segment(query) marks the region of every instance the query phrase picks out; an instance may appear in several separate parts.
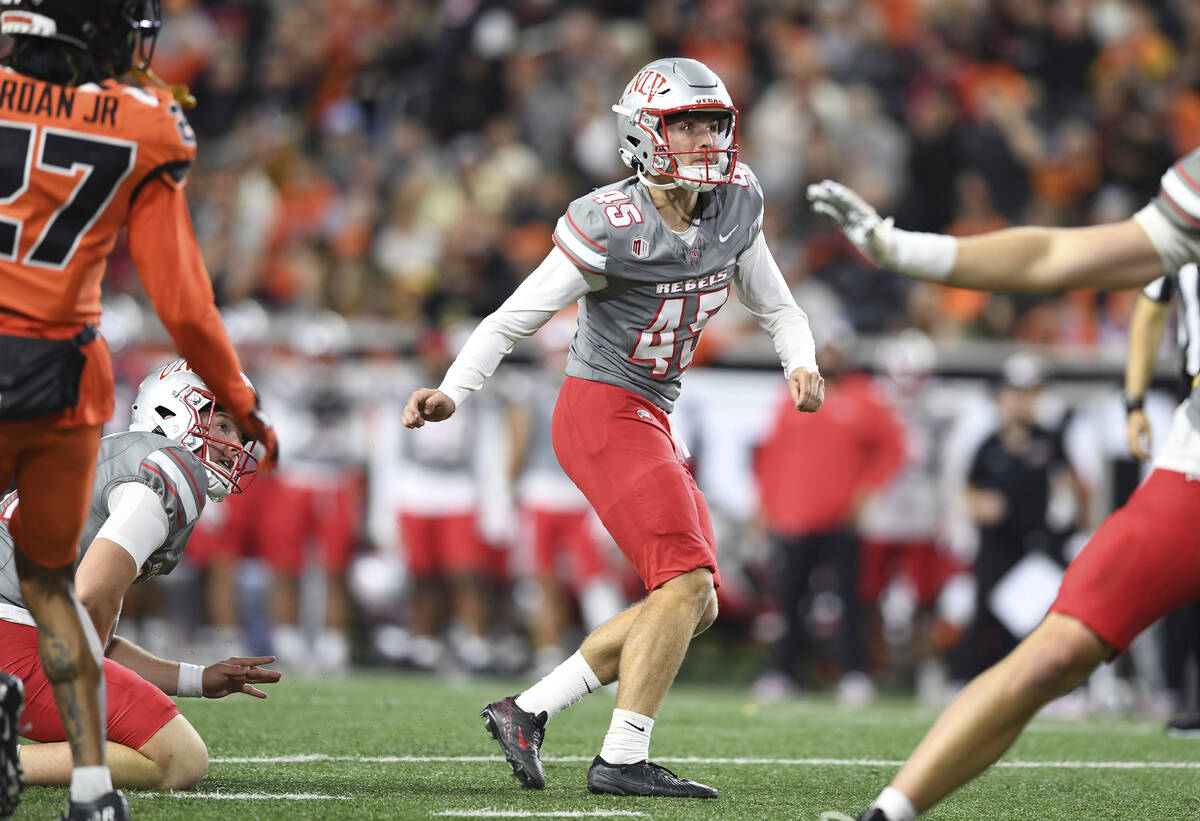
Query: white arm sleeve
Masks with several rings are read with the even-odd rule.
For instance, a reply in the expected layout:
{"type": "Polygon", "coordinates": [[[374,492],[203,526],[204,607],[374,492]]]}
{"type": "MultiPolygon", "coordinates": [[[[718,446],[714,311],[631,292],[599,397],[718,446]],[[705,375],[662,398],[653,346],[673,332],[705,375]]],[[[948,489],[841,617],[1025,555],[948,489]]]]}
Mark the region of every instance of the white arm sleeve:
{"type": "Polygon", "coordinates": [[[157,494],[147,486],[138,482],[126,482],[116,486],[109,491],[107,502],[110,514],[97,533],[96,538],[106,538],[118,544],[132,556],[139,570],[156,549],[161,546],[168,536],[169,528],[167,514],[157,494]]]}
{"type": "Polygon", "coordinates": [[[518,287],[499,309],[484,319],[475,329],[449,369],[438,389],[460,405],[471,392],[479,389],[518,340],[529,337],[545,324],[558,311],[574,303],[590,291],[601,290],[605,285],[604,276],[583,273],[556,245],[544,260],[518,287]]]}
{"type": "Polygon", "coordinates": [[[1200,239],[1186,234],[1170,222],[1151,201],[1133,216],[1133,220],[1141,226],[1158,252],[1165,272],[1174,272],[1188,263],[1200,261],[1200,239]]]}
{"type": "Polygon", "coordinates": [[[814,341],[806,314],[796,303],[776,262],[767,246],[764,235],[761,231],[752,245],[740,255],[737,261],[738,275],[735,279],[735,289],[742,304],[771,338],[787,377],[799,366],[817,372],[814,341]]]}

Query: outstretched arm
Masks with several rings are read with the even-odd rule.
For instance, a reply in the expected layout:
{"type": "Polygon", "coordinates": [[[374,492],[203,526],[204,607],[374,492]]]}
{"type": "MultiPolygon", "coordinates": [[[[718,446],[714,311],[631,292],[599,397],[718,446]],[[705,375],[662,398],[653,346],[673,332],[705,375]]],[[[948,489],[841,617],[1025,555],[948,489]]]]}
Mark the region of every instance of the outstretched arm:
{"type": "Polygon", "coordinates": [[[438,389],[422,388],[413,393],[403,411],[403,424],[410,428],[420,427],[427,421],[441,421],[450,417],[458,406],[472,392],[479,389],[517,342],[532,335],[560,310],[574,303],[590,291],[602,289],[605,285],[603,276],[583,272],[556,246],[538,267],[521,284],[501,307],[482,321],[473,332],[447,372],[438,389]]]}
{"type": "Polygon", "coordinates": [[[1163,273],[1164,261],[1150,232],[1166,235],[1171,231],[1164,218],[1149,208],[1130,220],[1080,228],[1018,227],[962,239],[942,235],[905,231],[895,227],[891,218],[884,219],[852,189],[828,180],[808,187],[808,197],[815,211],[831,218],[864,254],[878,265],[911,276],[979,290],[1002,291],[1051,291],[1079,288],[1116,289],[1141,286],[1163,273]]]}
{"type": "MultiPolygon", "coordinates": [[[[76,571],[75,584],[79,599],[105,643],[105,655],[130,669],[168,694],[176,695],[180,677],[181,663],[159,658],[133,643],[114,634],[124,596],[139,573],[139,569],[164,542],[170,532],[166,512],[159,498],[146,485],[132,481],[117,485],[108,492],[109,515],[85,553],[76,571]]],[[[200,683],[203,695],[214,699],[237,691],[265,699],[266,695],[251,683],[272,683],[280,678],[279,672],[259,669],[258,665],[274,662],[274,656],[244,659],[234,658],[204,668],[200,683]]]]}
{"type": "Polygon", "coordinates": [[[197,672],[199,679],[199,692],[180,692],[181,670],[181,662],[159,658],[137,645],[117,635],[111,642],[107,654],[113,660],[130,669],[169,695],[215,698],[221,698],[234,693],[243,693],[261,699],[267,698],[267,694],[254,685],[275,683],[282,677],[279,671],[264,669],[260,666],[274,662],[275,656],[247,657],[233,657],[207,666],[197,672]]]}
{"type": "Polygon", "coordinates": [[[215,394],[219,402],[238,418],[250,414],[256,402],[253,392],[242,382],[240,364],[215,305],[211,282],[196,242],[183,192],[156,181],[148,184],[135,201],[129,216],[128,232],[130,252],[140,278],[159,316],[181,354],[215,394]]]}
{"type": "Polygon", "coordinates": [[[1162,264],[1158,254],[1143,228],[1133,218],[1121,222],[1078,228],[1021,227],[957,240],[959,254],[945,284],[981,290],[1010,290],[1053,291],[1077,288],[1117,289],[1141,286],[1162,274],[1162,264]]]}
{"type": "Polygon", "coordinates": [[[215,304],[211,283],[197,244],[182,190],[152,180],[134,201],[128,223],[128,238],[130,253],[142,283],[158,314],[180,353],[235,419],[243,433],[261,443],[266,451],[262,466],[266,471],[273,468],[278,456],[278,442],[273,428],[257,409],[258,401],[253,391],[242,379],[240,363],[215,304]]]}

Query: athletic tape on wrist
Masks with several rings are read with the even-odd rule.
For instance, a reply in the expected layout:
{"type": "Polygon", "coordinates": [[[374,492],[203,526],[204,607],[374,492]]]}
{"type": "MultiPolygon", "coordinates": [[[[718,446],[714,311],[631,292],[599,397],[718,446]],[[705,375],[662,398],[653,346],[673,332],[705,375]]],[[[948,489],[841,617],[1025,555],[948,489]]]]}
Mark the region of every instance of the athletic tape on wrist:
{"type": "Polygon", "coordinates": [[[180,662],[179,669],[176,695],[182,697],[203,697],[203,683],[202,678],[204,670],[203,666],[180,662]]]}
{"type": "Polygon", "coordinates": [[[895,263],[897,270],[909,276],[934,281],[943,281],[949,276],[957,256],[957,241],[955,237],[941,234],[905,231],[901,229],[893,229],[895,263]]]}

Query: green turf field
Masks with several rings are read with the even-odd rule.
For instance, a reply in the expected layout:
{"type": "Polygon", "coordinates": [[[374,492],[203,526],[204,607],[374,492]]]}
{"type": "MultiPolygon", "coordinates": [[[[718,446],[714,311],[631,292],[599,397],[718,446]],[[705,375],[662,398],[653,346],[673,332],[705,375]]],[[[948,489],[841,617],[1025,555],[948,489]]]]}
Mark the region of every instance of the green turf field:
{"type": "MultiPolygon", "coordinates": [[[[548,784],[544,792],[521,791],[476,714],[485,702],[517,690],[513,681],[455,684],[430,678],[359,674],[342,680],[292,679],[272,688],[268,702],[236,697],[220,701],[184,700],[183,710],[207,741],[212,759],[208,775],[193,793],[129,793],[135,819],[377,819],[503,817],[819,819],[827,811],[856,814],[875,796],[935,716],[896,699],[856,712],[841,711],[827,698],[817,697],[755,709],[741,689],[679,685],[672,693],[655,727],[652,756],[683,775],[717,786],[723,794],[715,801],[616,798],[589,795],[585,783],[586,765],[599,749],[613,703],[606,692],[592,696],[551,723],[543,750],[548,784]]],[[[1200,818],[1200,741],[1166,739],[1157,723],[1122,720],[1074,722],[1037,720],[1002,763],[926,817],[933,819],[1036,819],[1040,821],[1200,818]]],[[[16,819],[51,819],[65,806],[66,790],[29,787],[16,819]]]]}

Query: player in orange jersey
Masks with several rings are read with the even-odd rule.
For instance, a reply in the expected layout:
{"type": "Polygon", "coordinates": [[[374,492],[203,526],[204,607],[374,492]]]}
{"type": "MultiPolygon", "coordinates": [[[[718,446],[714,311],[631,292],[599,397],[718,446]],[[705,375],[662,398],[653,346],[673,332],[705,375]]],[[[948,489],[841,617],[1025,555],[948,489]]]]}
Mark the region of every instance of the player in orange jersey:
{"type": "MultiPolygon", "coordinates": [[[[119,230],[127,225],[129,248],[143,284],[177,347],[246,436],[264,446],[263,466],[271,467],[278,449],[274,432],[258,411],[255,392],[242,381],[237,355],[225,333],[190,222],[182,187],[195,153],[195,137],[179,105],[166,90],[128,86],[115,80],[134,67],[148,67],[161,19],[160,0],[4,0],[0,5],[0,31],[14,40],[0,72],[0,488],[15,480],[22,502],[11,524],[22,595],[39,627],[40,658],[55,695],[75,764],[67,819],[127,818],[128,804],[113,788],[104,757],[104,717],[100,641],[72,591],[72,570],[90,496],[101,425],[112,415],[114,386],[109,353],[95,327],[100,315],[100,281],[119,230]]],[[[0,734],[0,819],[15,809],[21,786],[13,742],[0,734]]],[[[20,700],[8,694],[0,704],[11,715],[20,700]]],[[[20,693],[20,683],[0,681],[8,693],[20,693]]]]}

